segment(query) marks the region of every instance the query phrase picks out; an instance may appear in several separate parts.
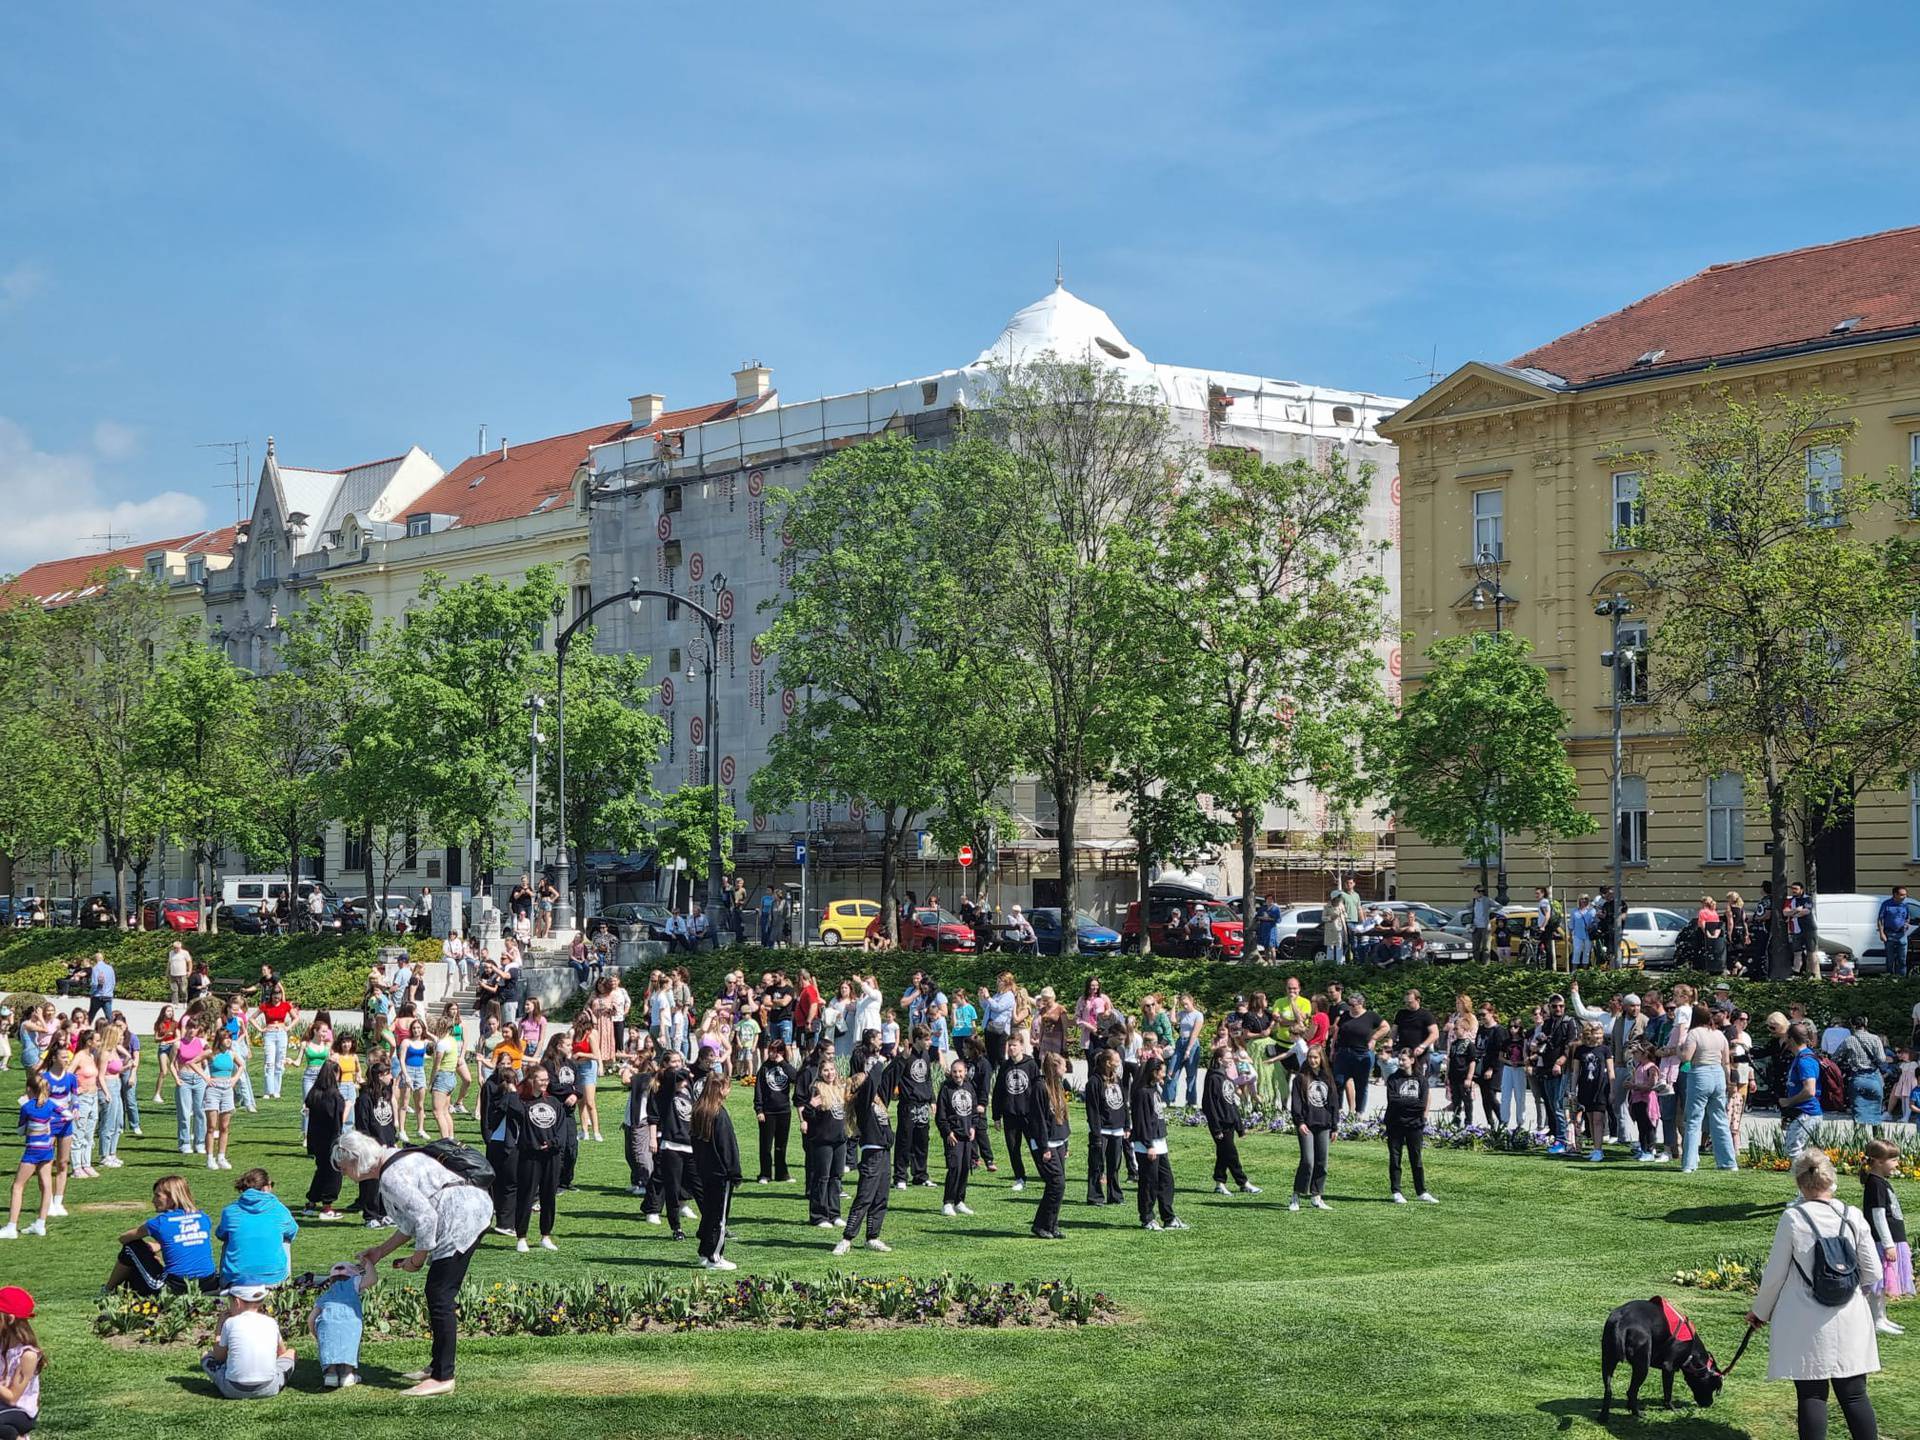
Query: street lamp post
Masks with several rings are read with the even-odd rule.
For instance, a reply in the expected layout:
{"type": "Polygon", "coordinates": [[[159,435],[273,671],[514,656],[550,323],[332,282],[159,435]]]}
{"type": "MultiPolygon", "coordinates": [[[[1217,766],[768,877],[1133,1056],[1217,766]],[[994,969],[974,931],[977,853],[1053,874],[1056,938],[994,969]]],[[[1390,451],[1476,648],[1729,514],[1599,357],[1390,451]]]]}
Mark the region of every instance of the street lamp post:
{"type": "Polygon", "coordinates": [[[1623,697],[1624,679],[1620,632],[1623,619],[1633,613],[1633,606],[1617,592],[1595,607],[1595,615],[1610,621],[1610,648],[1602,655],[1602,664],[1612,670],[1610,809],[1614,930],[1613,942],[1617,964],[1627,915],[1624,891],[1624,852],[1620,795],[1623,760],[1623,697]]]}
{"type": "Polygon", "coordinates": [[[537,824],[538,816],[539,755],[543,737],[539,731],[540,717],[545,705],[543,697],[536,694],[528,696],[531,737],[529,847],[529,873],[537,876],[540,868],[540,849],[537,824]]]}
{"type": "MultiPolygon", "coordinates": [[[[709,758],[717,754],[717,710],[715,661],[722,618],[684,595],[642,586],[638,577],[633,577],[627,589],[588,606],[560,634],[556,642],[556,676],[555,717],[557,758],[558,843],[555,867],[560,898],[556,906],[554,933],[557,938],[569,938],[576,925],[571,884],[572,856],[567,828],[564,681],[566,658],[570,645],[583,626],[598,611],[624,601],[636,615],[644,599],[652,597],[677,602],[698,615],[707,630],[709,646],[706,680],[706,742],[709,758]]],[[[718,926],[721,854],[722,845],[717,762],[709,765],[707,778],[713,788],[708,883],[709,926],[718,926]]],[[[716,597],[725,589],[724,576],[717,574],[712,579],[716,597]]]]}
{"type": "MultiPolygon", "coordinates": [[[[1501,570],[1505,561],[1489,549],[1483,549],[1475,556],[1474,565],[1476,580],[1472,593],[1472,604],[1476,610],[1484,610],[1490,602],[1494,611],[1496,635],[1502,634],[1503,610],[1512,603],[1512,597],[1505,592],[1501,583],[1501,570]]],[[[1500,836],[1495,898],[1497,904],[1504,907],[1509,901],[1508,877],[1504,827],[1500,836]]]]}

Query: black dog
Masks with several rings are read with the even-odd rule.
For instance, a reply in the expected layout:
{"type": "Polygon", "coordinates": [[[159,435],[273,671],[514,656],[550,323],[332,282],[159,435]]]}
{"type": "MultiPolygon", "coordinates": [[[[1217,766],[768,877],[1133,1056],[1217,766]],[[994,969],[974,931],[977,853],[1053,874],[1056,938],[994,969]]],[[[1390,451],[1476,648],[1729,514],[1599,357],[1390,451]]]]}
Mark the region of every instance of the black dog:
{"type": "Polygon", "coordinates": [[[1627,1397],[1630,1413],[1637,1419],[1642,1413],[1639,1391],[1651,1368],[1662,1372],[1662,1407],[1671,1410],[1675,1370],[1684,1376],[1697,1404],[1709,1408],[1722,1385],[1722,1372],[1690,1323],[1659,1296],[1650,1300],[1628,1302],[1611,1311],[1602,1336],[1604,1398],[1600,1413],[1602,1422],[1609,1417],[1613,1400],[1612,1379],[1615,1368],[1624,1361],[1632,1367],[1632,1378],[1627,1397]]]}

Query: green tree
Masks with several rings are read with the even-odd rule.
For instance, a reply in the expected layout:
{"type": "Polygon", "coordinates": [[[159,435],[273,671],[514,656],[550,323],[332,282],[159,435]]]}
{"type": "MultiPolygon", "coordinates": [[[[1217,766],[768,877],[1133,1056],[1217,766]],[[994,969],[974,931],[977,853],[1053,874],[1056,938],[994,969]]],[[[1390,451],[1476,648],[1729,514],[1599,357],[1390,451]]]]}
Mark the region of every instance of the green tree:
{"type": "Polygon", "coordinates": [[[1397,819],[1438,847],[1457,847],[1478,860],[1482,887],[1486,887],[1488,864],[1506,833],[1566,839],[1593,830],[1594,817],[1579,808],[1579,785],[1561,736],[1568,717],[1550,695],[1547,674],[1529,659],[1531,648],[1523,638],[1511,633],[1444,637],[1426,651],[1430,668],[1406,697],[1397,716],[1382,727],[1379,745],[1386,792],[1397,819]]]}
{"type": "Polygon", "coordinates": [[[208,929],[205,898],[212,886],[212,863],[224,845],[245,836],[263,781],[256,688],[253,678],[234,665],[223,650],[204,644],[185,644],[164,655],[153,674],[137,718],[138,761],[147,775],[146,812],[161,839],[192,855],[194,893],[200,904],[199,927],[208,929]]]}
{"type": "MultiPolygon", "coordinates": [[[[566,723],[567,792],[565,817],[561,816],[558,791],[558,766],[550,758],[542,765],[540,818],[542,835],[559,838],[564,820],[565,842],[576,860],[571,873],[578,893],[585,873],[584,858],[590,850],[632,851],[647,843],[655,792],[651,774],[667,738],[664,720],[648,710],[657,690],[646,684],[647,659],[628,654],[604,655],[591,651],[589,635],[575,641],[567,668],[566,723]]],[[[542,694],[552,694],[551,682],[541,680],[542,694]]]]}
{"type": "MultiPolygon", "coordinates": [[[[652,837],[657,859],[663,870],[684,869],[689,878],[688,900],[694,898],[693,882],[706,878],[717,802],[720,828],[722,868],[731,862],[734,836],[745,828],[722,793],[716,800],[715,787],[704,785],[684,785],[662,796],[652,813],[652,837]]],[[[719,925],[719,915],[709,916],[712,925],[719,925]]]]}
{"type": "Polygon", "coordinates": [[[1369,546],[1362,532],[1374,469],[1349,466],[1338,453],[1322,465],[1301,457],[1276,464],[1237,450],[1217,452],[1208,480],[1181,493],[1148,550],[1154,581],[1147,593],[1169,624],[1171,652],[1187,676],[1211,742],[1211,770],[1202,787],[1232,816],[1241,856],[1244,920],[1252,928],[1257,837],[1265,808],[1307,784],[1350,806],[1364,795],[1359,738],[1384,702],[1376,643],[1383,633],[1385,584],[1378,570],[1387,545],[1369,546]]]}
{"type": "Polygon", "coordinates": [[[0,854],[16,864],[29,854],[47,853],[69,845],[87,845],[94,831],[84,807],[83,778],[72,751],[60,743],[41,698],[51,683],[43,637],[47,622],[38,605],[12,605],[0,610],[0,854]]]}
{"type": "Polygon", "coordinates": [[[1005,449],[1012,461],[987,499],[985,531],[1001,554],[986,605],[983,643],[999,646],[1010,663],[1003,688],[980,699],[1002,707],[1054,801],[1063,910],[1071,915],[1077,900],[1076,866],[1080,803],[1089,786],[1113,767],[1140,661],[1123,565],[1139,552],[1123,540],[1155,531],[1167,498],[1190,467],[1158,392],[1131,384],[1123,372],[1093,360],[1064,358],[1048,353],[1020,366],[997,368],[995,393],[980,419],[980,433],[1005,449]]]}
{"type": "MultiPolygon", "coordinates": [[[[1707,401],[1668,414],[1659,425],[1663,452],[1640,463],[1642,515],[1623,541],[1637,550],[1651,614],[1649,702],[1679,730],[1687,754],[1707,775],[1733,771],[1757,783],[1766,800],[1774,894],[1786,893],[1788,833],[1797,827],[1809,849],[1821,830],[1864,789],[1910,767],[1916,731],[1916,659],[1909,625],[1920,598],[1906,544],[1865,538],[1869,519],[1908,487],[1887,477],[1824,475],[1853,430],[1844,399],[1818,393],[1768,393],[1750,400],[1720,386],[1707,401]]],[[[1783,979],[1791,967],[1784,925],[1771,927],[1770,971],[1783,979]]]]}

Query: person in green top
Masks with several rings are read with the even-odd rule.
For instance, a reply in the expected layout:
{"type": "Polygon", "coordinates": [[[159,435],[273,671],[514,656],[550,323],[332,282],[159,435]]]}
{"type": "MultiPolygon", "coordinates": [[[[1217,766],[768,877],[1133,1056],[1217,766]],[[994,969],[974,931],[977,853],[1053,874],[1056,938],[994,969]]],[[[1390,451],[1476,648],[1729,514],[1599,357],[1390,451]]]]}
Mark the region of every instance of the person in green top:
{"type": "Polygon", "coordinates": [[[1362,913],[1362,902],[1358,891],[1356,878],[1351,874],[1346,876],[1342,886],[1341,899],[1350,932],[1358,928],[1362,913]]]}
{"type": "Polygon", "coordinates": [[[1157,1038],[1163,1049],[1171,1050],[1174,1038],[1174,1023],[1159,994],[1150,994],[1143,1000],[1140,1021],[1140,1030],[1157,1038]]]}

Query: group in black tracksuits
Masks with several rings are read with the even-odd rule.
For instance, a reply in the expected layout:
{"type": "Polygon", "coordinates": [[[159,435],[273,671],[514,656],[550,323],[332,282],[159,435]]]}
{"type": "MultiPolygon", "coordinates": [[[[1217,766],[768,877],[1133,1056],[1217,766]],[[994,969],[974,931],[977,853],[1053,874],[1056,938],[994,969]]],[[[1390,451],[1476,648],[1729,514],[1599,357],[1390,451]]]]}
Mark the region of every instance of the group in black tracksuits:
{"type": "Polygon", "coordinates": [[[755,1080],[753,1098],[759,1137],[759,1165],[757,1180],[761,1185],[774,1181],[785,1184],[790,1178],[787,1155],[796,1073],[787,1062],[785,1048],[781,1041],[769,1042],[765,1060],[755,1080]]]}
{"type": "Polygon", "coordinates": [[[487,1160],[493,1172],[494,1227],[497,1233],[511,1236],[516,1216],[518,1185],[518,1144],[524,1117],[524,1103],[519,1092],[519,1069],[505,1060],[494,1067],[479,1091],[477,1110],[487,1160]]]}
{"type": "Polygon", "coordinates": [[[848,1130],[845,1093],[831,1057],[823,1059],[801,1089],[806,1098],[800,1112],[804,1161],[804,1177],[810,1223],[820,1228],[839,1228],[843,1159],[848,1130]]]}
{"type": "Polygon", "coordinates": [[[1088,1132],[1087,1203],[1095,1206],[1124,1203],[1122,1176],[1126,1168],[1126,1136],[1130,1122],[1120,1053],[1112,1049],[1099,1049],[1090,1057],[1085,1099],[1088,1132]]]}
{"type": "Polygon", "coordinates": [[[1324,1200],[1329,1142],[1337,1123],[1342,1087],[1326,1057],[1324,1047],[1315,1047],[1292,1075],[1287,1112],[1298,1137],[1300,1154],[1289,1209],[1298,1211],[1302,1197],[1308,1197],[1315,1208],[1329,1208],[1324,1200]]]}
{"type": "Polygon", "coordinates": [[[913,1027],[910,1048],[893,1061],[894,1087],[898,1097],[898,1117],[893,1164],[894,1188],[905,1189],[910,1184],[930,1187],[929,1150],[933,1118],[936,1057],[930,1053],[930,1030],[925,1026],[913,1027]]]}
{"type": "Polygon", "coordinates": [[[967,1067],[968,1079],[974,1094],[977,1121],[974,1142],[976,1164],[983,1164],[990,1174],[998,1171],[991,1136],[992,1127],[988,1120],[994,1077],[994,1070],[981,1039],[977,1035],[969,1037],[961,1043],[960,1052],[967,1067]]]}
{"type": "Polygon", "coordinates": [[[896,1142],[886,1109],[893,1096],[893,1067],[876,1054],[863,1072],[857,1073],[849,1087],[849,1104],[859,1156],[859,1177],[855,1198],[834,1254],[846,1254],[864,1222],[868,1247],[884,1251],[890,1249],[880,1238],[888,1206],[888,1158],[896,1142]]]}
{"type": "Polygon", "coordinates": [[[1014,1035],[1007,1043],[1005,1062],[995,1071],[991,1099],[991,1118],[1003,1125],[1013,1178],[1010,1189],[1024,1191],[1026,1173],[1022,1155],[1028,1123],[1036,1110],[1041,1068],[1028,1053],[1022,1038],[1014,1035]]]}
{"type": "Polygon", "coordinates": [[[1049,1052],[1046,1057],[1040,1086],[1026,1123],[1026,1137],[1044,1190],[1030,1231],[1036,1238],[1056,1240],[1065,1238],[1058,1226],[1064,1194],[1070,1124],[1065,1085],[1066,1060],[1061,1054],[1049,1052]]]}
{"type": "Polygon", "coordinates": [[[1237,1086],[1231,1073],[1232,1054],[1223,1047],[1214,1051],[1205,1079],[1202,1112],[1214,1142],[1216,1155],[1214,1173],[1216,1194],[1229,1194],[1226,1183],[1230,1174],[1243,1194],[1259,1194],[1261,1189],[1250,1182],[1239,1158],[1238,1139],[1246,1129],[1237,1086]]]}
{"type": "Polygon", "coordinates": [[[1164,1063],[1156,1057],[1142,1063],[1133,1087],[1129,1107],[1132,1152],[1136,1160],[1138,1187],[1138,1210],[1142,1227],[1153,1230],[1188,1228],[1175,1216],[1173,1200],[1174,1186],[1170,1163],[1163,1094],[1164,1063]]]}
{"type": "Polygon", "coordinates": [[[694,1167],[699,1180],[698,1196],[700,1222],[697,1233],[697,1255],[705,1268],[723,1270],[738,1268],[723,1256],[732,1194],[743,1178],[735,1130],[724,1105],[731,1085],[724,1070],[714,1068],[707,1073],[690,1126],[694,1167]]]}
{"type": "Polygon", "coordinates": [[[1430,1085],[1424,1055],[1409,1049],[1390,1062],[1386,1083],[1385,1133],[1388,1147],[1389,1175],[1393,1201],[1405,1204],[1401,1183],[1403,1150],[1410,1165],[1417,1198],[1428,1203],[1438,1203],[1426,1189],[1422,1154],[1430,1085]]]}
{"type": "Polygon", "coordinates": [[[675,1239],[684,1239],[682,1220],[698,1180],[694,1166],[691,1123],[694,1102],[692,1073],[674,1055],[655,1081],[652,1098],[652,1117],[657,1136],[656,1162],[650,1183],[659,1189],[658,1204],[650,1188],[646,1218],[651,1223],[660,1224],[663,1211],[675,1239]]]}
{"type": "Polygon", "coordinates": [[[946,1165],[942,1213],[949,1216],[973,1214],[966,1203],[967,1187],[974,1160],[974,1149],[980,1111],[975,1088],[967,1060],[955,1059],[949,1070],[949,1078],[940,1091],[935,1107],[935,1124],[942,1138],[946,1165]]]}
{"type": "Polygon", "coordinates": [[[511,1142],[516,1164],[514,1228],[518,1250],[527,1250],[527,1234],[534,1204],[539,1204],[541,1245],[545,1248],[557,1248],[552,1238],[556,1209],[556,1202],[571,1120],[570,1095],[564,1097],[552,1091],[547,1064],[534,1065],[516,1098],[518,1103],[501,1102],[513,1134],[511,1142]]]}

